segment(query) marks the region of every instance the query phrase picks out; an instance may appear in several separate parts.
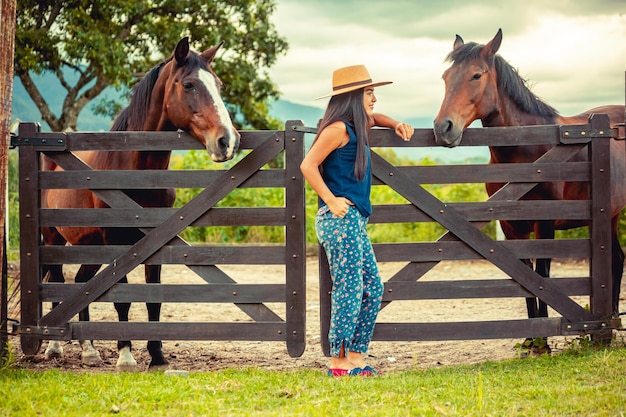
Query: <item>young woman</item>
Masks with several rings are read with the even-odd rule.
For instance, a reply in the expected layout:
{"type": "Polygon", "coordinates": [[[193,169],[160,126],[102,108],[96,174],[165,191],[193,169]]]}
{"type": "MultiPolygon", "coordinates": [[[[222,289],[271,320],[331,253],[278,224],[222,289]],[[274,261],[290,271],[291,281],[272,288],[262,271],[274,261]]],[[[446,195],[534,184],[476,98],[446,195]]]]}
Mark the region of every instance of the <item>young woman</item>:
{"type": "Polygon", "coordinates": [[[403,140],[410,140],[414,130],[412,126],[379,113],[374,113],[374,105],[377,101],[373,88],[392,82],[373,82],[366,68],[362,64],[338,69],[333,74],[333,92],[320,98],[331,97],[321,122],[314,143],[301,164],[301,172],[320,198],[320,208],[316,215],[316,229],[318,240],[326,252],[333,282],[331,298],[331,318],[329,336],[331,360],[328,372],[329,376],[358,375],[378,375],[377,371],[366,364],[363,355],[369,346],[382,299],[383,286],[372,247],[366,229],[367,221],[372,211],[370,199],[371,177],[369,131],[372,126],[392,128],[403,140]]]}

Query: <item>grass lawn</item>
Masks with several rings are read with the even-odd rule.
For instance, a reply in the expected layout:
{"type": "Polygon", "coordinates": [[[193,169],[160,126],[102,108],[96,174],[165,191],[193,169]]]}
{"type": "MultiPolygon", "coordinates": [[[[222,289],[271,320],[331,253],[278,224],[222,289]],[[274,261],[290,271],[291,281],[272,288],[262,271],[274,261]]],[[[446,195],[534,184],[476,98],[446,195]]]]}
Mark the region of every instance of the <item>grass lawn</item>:
{"type": "Polygon", "coordinates": [[[91,374],[56,371],[39,372],[6,367],[0,370],[0,416],[101,416],[105,415],[140,416],[360,416],[368,415],[389,416],[626,416],[626,347],[609,348],[573,348],[553,356],[440,368],[389,373],[379,377],[355,377],[331,378],[316,370],[280,372],[260,369],[236,369],[206,373],[191,373],[186,376],[168,375],[161,372],[126,374],[95,373],[91,374]]]}

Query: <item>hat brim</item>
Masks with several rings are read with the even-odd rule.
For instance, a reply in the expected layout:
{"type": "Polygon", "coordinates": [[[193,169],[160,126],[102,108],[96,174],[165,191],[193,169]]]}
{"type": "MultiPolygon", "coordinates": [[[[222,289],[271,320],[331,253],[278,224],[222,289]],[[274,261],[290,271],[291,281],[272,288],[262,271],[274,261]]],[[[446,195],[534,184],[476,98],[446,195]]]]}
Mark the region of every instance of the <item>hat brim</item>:
{"type": "Polygon", "coordinates": [[[390,84],[394,82],[390,81],[382,81],[384,82],[368,83],[370,84],[351,86],[336,90],[326,95],[315,98],[317,100],[330,97],[364,88],[371,87],[375,87],[390,84]]]}

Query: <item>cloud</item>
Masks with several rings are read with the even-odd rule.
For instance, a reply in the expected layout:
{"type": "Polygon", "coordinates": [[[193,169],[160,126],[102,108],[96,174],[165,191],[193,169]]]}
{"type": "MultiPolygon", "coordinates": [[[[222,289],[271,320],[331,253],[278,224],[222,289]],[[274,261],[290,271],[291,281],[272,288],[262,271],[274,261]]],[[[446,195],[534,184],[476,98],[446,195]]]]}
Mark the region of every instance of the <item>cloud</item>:
{"type": "Polygon", "coordinates": [[[299,0],[278,0],[273,20],[279,33],[287,39],[290,49],[269,72],[271,78],[279,87],[285,100],[322,107],[327,102],[312,99],[329,92],[332,70],[343,66],[361,63],[367,66],[374,79],[391,79],[395,84],[377,89],[377,110],[398,117],[428,117],[436,115],[444,90],[441,74],[447,66],[443,61],[452,46],[456,34],[460,34],[466,42],[487,43],[501,27],[505,36],[499,52],[534,86],[533,91],[564,114],[573,114],[601,104],[624,104],[624,72],[626,68],[626,2],[622,0],[555,0],[548,2],[541,0],[466,1],[456,0],[433,1],[391,0],[384,2],[369,0],[350,1],[318,0],[303,2],[299,0]]]}

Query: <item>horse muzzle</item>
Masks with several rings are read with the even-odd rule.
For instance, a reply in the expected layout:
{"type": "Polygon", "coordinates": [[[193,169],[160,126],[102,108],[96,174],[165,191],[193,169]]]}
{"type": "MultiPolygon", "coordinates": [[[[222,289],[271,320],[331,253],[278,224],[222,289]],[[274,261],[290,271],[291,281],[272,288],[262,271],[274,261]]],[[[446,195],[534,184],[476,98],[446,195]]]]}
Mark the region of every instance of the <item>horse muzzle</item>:
{"type": "Polygon", "coordinates": [[[434,121],[434,129],[435,143],[440,146],[449,147],[449,148],[458,146],[461,142],[463,130],[453,123],[449,118],[441,122],[434,121]]]}
{"type": "Polygon", "coordinates": [[[224,162],[232,159],[238,150],[240,141],[240,134],[235,130],[226,129],[228,130],[224,130],[223,134],[214,140],[208,140],[206,143],[206,149],[213,162],[224,162]]]}

